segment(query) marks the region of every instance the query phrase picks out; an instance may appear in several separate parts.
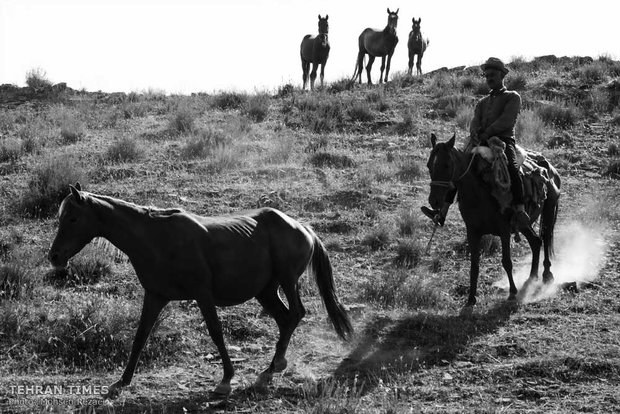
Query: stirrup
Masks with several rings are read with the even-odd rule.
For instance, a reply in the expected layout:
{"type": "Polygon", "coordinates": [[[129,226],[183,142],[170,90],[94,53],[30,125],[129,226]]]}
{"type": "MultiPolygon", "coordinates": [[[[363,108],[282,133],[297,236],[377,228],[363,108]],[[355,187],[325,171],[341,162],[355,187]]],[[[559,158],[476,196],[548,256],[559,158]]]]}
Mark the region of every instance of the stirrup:
{"type": "Polygon", "coordinates": [[[443,226],[445,221],[445,217],[442,216],[440,210],[433,210],[425,206],[422,206],[421,209],[422,213],[431,219],[435,224],[439,224],[443,226]]]}

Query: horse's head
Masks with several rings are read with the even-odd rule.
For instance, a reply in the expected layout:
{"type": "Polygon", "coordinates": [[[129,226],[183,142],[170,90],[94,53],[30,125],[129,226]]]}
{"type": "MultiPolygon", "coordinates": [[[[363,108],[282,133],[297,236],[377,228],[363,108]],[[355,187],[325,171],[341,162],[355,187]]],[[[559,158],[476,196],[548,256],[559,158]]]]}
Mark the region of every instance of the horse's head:
{"type": "Polygon", "coordinates": [[[395,32],[396,30],[397,25],[398,21],[398,13],[399,9],[396,10],[398,11],[392,12],[388,7],[387,11],[388,15],[388,25],[387,23],[388,28],[389,28],[395,32]]]}
{"type": "Polygon", "coordinates": [[[95,217],[86,194],[82,193],[79,183],[74,186],[70,186],[71,193],[63,200],[59,209],[59,224],[58,231],[50,249],[48,256],[49,260],[54,267],[62,267],[66,266],[68,260],[76,254],[97,235],[93,223],[96,223],[95,217]]]}
{"type": "Polygon", "coordinates": [[[455,176],[457,169],[457,160],[454,153],[455,135],[448,141],[444,143],[437,143],[437,138],[435,134],[431,134],[431,139],[432,149],[427,164],[431,180],[431,188],[429,196],[429,203],[433,209],[440,209],[446,197],[446,193],[454,187],[455,176]]]}
{"type": "Polygon", "coordinates": [[[420,17],[417,21],[415,18],[412,18],[412,31],[414,34],[415,35],[419,35],[421,30],[421,19],[420,17]]]}
{"type": "Polygon", "coordinates": [[[319,16],[318,14],[318,20],[319,18],[318,24],[319,34],[328,34],[329,29],[328,20],[328,15],[326,15],[323,19],[320,14],[319,16]]]}

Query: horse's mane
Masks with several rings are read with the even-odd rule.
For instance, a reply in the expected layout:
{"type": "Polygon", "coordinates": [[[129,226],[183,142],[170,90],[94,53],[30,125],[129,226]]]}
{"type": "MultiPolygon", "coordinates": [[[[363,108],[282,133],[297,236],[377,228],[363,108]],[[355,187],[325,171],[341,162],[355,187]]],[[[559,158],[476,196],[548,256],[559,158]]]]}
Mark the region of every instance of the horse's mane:
{"type": "Polygon", "coordinates": [[[164,217],[183,212],[183,210],[178,208],[161,208],[153,206],[144,206],[108,196],[90,193],[87,194],[94,199],[106,202],[107,203],[131,213],[141,215],[147,215],[150,217],[164,217]]]}

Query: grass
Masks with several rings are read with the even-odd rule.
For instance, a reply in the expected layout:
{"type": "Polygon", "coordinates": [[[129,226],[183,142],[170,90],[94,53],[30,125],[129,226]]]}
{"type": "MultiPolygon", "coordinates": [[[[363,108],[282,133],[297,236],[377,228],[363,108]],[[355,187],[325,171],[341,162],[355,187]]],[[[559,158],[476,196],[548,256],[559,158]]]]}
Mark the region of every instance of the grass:
{"type": "Polygon", "coordinates": [[[370,107],[367,102],[361,101],[354,101],[347,110],[347,113],[351,119],[351,120],[361,122],[369,122],[374,121],[375,117],[370,107]]]}
{"type": "Polygon", "coordinates": [[[21,140],[14,138],[8,138],[0,141],[0,162],[15,162],[19,160],[23,153],[23,144],[21,140]]]}
{"type": "Polygon", "coordinates": [[[107,159],[113,162],[123,162],[134,161],[139,159],[142,153],[140,148],[137,143],[135,139],[130,137],[124,137],[119,139],[109,146],[106,152],[106,159],[107,159]]]}
{"type": "Polygon", "coordinates": [[[71,144],[75,143],[83,137],[85,133],[85,128],[83,122],[75,115],[70,114],[66,114],[63,118],[61,122],[60,129],[60,135],[63,141],[68,144],[71,144]]]}
{"type": "Polygon", "coordinates": [[[267,117],[269,112],[269,108],[271,99],[266,93],[261,93],[252,96],[248,99],[244,107],[244,111],[250,118],[256,122],[260,122],[264,121],[267,117]]]}
{"type": "Polygon", "coordinates": [[[196,115],[194,111],[187,105],[181,105],[171,114],[169,121],[168,130],[172,133],[178,135],[190,133],[195,130],[195,123],[196,115]]]}
{"type": "Polygon", "coordinates": [[[12,261],[5,264],[0,264],[0,301],[7,300],[21,300],[26,298],[31,294],[35,284],[34,278],[28,269],[16,261],[12,261]]]}
{"type": "Polygon", "coordinates": [[[385,224],[381,224],[376,226],[369,231],[365,234],[362,240],[362,244],[366,246],[373,251],[386,249],[390,244],[392,240],[391,230],[389,226],[385,224]]]}
{"type": "Polygon", "coordinates": [[[399,267],[410,268],[416,267],[420,264],[424,250],[424,244],[418,240],[404,240],[398,242],[396,249],[397,255],[394,260],[395,265],[399,267]]]}
{"type": "Polygon", "coordinates": [[[526,145],[539,144],[544,143],[552,132],[538,113],[538,112],[528,109],[523,109],[518,117],[515,127],[515,131],[516,135],[521,142],[526,145]]]}
{"type": "Polygon", "coordinates": [[[410,310],[439,307],[443,301],[440,291],[427,280],[404,269],[388,270],[383,274],[372,278],[366,281],[362,286],[360,297],[361,300],[374,303],[384,308],[391,308],[396,306],[400,306],[410,310]]]}
{"type": "Polygon", "coordinates": [[[65,155],[46,159],[35,169],[28,184],[28,188],[17,202],[16,208],[19,213],[27,217],[42,218],[48,217],[56,213],[62,199],[69,194],[69,185],[78,182],[84,184],[86,181],[86,175],[82,169],[77,165],[72,157],[65,155]]]}
{"type": "Polygon", "coordinates": [[[181,150],[181,157],[186,160],[202,158],[205,158],[213,153],[216,149],[222,149],[228,145],[231,139],[221,130],[209,129],[203,129],[189,136],[186,141],[181,150]]]}
{"type": "Polygon", "coordinates": [[[230,92],[222,92],[212,97],[212,106],[219,109],[224,110],[240,109],[248,100],[248,96],[244,93],[230,92]]]}
{"type": "Polygon", "coordinates": [[[581,117],[577,108],[571,105],[567,105],[559,103],[553,103],[546,105],[540,106],[536,111],[537,114],[546,125],[553,126],[566,129],[574,126],[581,117]]]}
{"type": "Polygon", "coordinates": [[[355,166],[355,161],[348,156],[343,154],[334,154],[329,152],[325,152],[321,151],[313,154],[309,157],[309,163],[314,166],[320,168],[324,167],[337,168],[350,168],[355,166]]]}

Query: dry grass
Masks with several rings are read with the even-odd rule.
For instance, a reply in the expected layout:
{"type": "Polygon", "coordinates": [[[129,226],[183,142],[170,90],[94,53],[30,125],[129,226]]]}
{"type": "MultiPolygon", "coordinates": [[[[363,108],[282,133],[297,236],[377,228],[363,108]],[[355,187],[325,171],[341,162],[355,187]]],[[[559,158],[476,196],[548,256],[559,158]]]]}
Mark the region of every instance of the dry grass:
{"type": "MultiPolygon", "coordinates": [[[[620,221],[616,175],[618,125],[614,124],[614,112],[602,112],[603,94],[581,104],[572,120],[559,126],[552,113],[545,124],[534,101],[543,82],[557,91],[556,107],[565,108],[581,97],[579,67],[572,59],[556,67],[543,62],[523,62],[511,72],[525,76],[524,108],[517,127],[518,140],[534,147],[553,161],[563,178],[554,267],[557,291],[532,303],[507,304],[498,238],[484,238],[477,304],[472,316],[459,314],[468,292],[468,260],[465,228],[454,205],[445,226],[437,228],[428,254],[424,251],[433,226],[418,210],[428,198],[428,132],[449,137],[456,126],[467,130],[467,116],[484,83],[475,69],[394,80],[385,86],[331,85],[326,92],[300,93],[297,89],[283,86],[281,96],[269,98],[266,119],[256,123],[245,110],[251,97],[232,93],[186,97],[142,93],[92,101],[61,100],[34,110],[25,106],[0,111],[0,142],[22,142],[18,160],[0,162],[0,268],[7,275],[0,306],[0,388],[17,383],[80,383],[93,378],[106,385],[116,379],[127,359],[137,321],[143,291],[126,256],[96,241],[74,258],[65,274],[50,274],[46,255],[55,232],[57,204],[68,192],[67,185],[91,176],[87,190],[160,207],[180,207],[204,215],[226,214],[257,207],[268,195],[283,210],[313,228],[328,249],[339,297],[348,309],[357,334],[350,343],[340,343],[330,328],[312,278],[304,275],[300,288],[307,314],[293,335],[288,354],[289,366],[264,392],[249,386],[272,358],[278,328],[255,301],[218,310],[236,372],[234,391],[225,401],[214,401],[208,392],[222,376],[220,360],[195,303],[186,300],[170,305],[147,344],[130,391],[112,403],[114,410],[173,411],[209,409],[250,412],[528,412],[605,412],[617,404],[618,350],[617,297],[618,240],[613,231],[620,221]],[[569,291],[561,287],[572,280],[576,266],[567,271],[565,244],[574,239],[572,220],[597,231],[588,247],[601,244],[606,250],[595,280],[569,291]],[[134,137],[141,156],[125,163],[100,162],[119,136],[134,137]],[[84,134],[68,147],[57,136],[65,116],[81,120],[84,134]],[[351,123],[353,103],[361,102],[376,118],[351,123]],[[189,111],[190,129],[173,122],[181,107],[189,111]],[[570,135],[570,145],[550,149],[541,144],[570,135]],[[24,141],[31,136],[34,150],[26,151],[24,141]],[[50,284],[43,276],[65,278],[50,284]]],[[[512,242],[515,275],[529,271],[527,242],[512,242]]],[[[604,60],[606,80],[614,65],[604,60]]],[[[601,93],[604,81],[588,86],[601,93]]],[[[4,400],[0,410],[13,410],[4,400]]]]}

